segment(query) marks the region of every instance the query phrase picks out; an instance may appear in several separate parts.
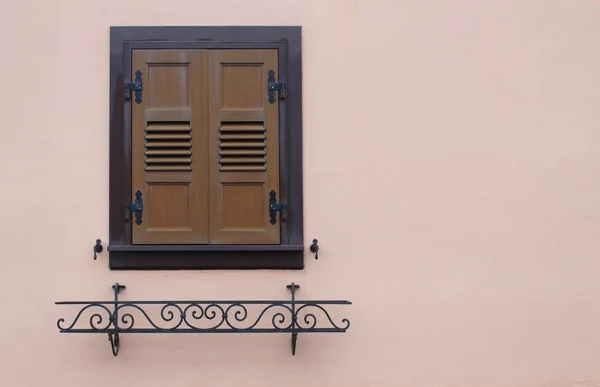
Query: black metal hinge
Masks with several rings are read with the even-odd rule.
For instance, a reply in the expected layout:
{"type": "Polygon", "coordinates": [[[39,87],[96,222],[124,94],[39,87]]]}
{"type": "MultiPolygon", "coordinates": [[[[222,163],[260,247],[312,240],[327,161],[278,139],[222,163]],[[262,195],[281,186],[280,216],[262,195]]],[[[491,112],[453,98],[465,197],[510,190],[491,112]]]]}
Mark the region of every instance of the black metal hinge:
{"type": "Polygon", "coordinates": [[[142,82],[142,74],[140,70],[137,70],[135,74],[135,79],[133,83],[129,82],[125,83],[125,99],[130,101],[131,96],[131,92],[134,91],[136,99],[135,100],[138,105],[142,102],[142,89],[143,91],[142,82]]]}
{"type": "Polygon", "coordinates": [[[135,218],[136,218],[135,222],[138,226],[142,224],[143,204],[142,193],[139,189],[135,194],[135,200],[133,204],[129,204],[125,206],[125,220],[129,223],[131,213],[135,213],[135,218]]]}
{"type": "Polygon", "coordinates": [[[274,96],[275,91],[279,91],[279,99],[286,99],[286,92],[285,83],[281,82],[275,82],[275,73],[272,69],[268,73],[268,87],[269,101],[272,105],[275,101],[275,94],[274,96]]]}
{"type": "Polygon", "coordinates": [[[281,220],[283,221],[287,220],[287,204],[277,203],[276,193],[273,189],[269,194],[269,205],[270,223],[275,224],[277,220],[277,212],[281,212],[281,220]]]}

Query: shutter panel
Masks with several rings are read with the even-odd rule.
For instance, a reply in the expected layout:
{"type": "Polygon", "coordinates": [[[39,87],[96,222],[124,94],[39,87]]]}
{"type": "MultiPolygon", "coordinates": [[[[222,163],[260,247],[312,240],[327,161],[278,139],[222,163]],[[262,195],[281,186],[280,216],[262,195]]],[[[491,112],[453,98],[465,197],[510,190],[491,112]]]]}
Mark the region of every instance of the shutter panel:
{"type": "Polygon", "coordinates": [[[132,193],[141,190],[143,201],[143,220],[141,226],[132,221],[132,243],[137,244],[199,244],[208,242],[208,158],[206,122],[201,110],[205,104],[202,81],[206,66],[202,65],[202,50],[134,50],[132,61],[132,74],[139,70],[142,74],[142,101],[138,104],[134,94],[131,99],[132,113],[132,193]]]}
{"type": "Polygon", "coordinates": [[[210,200],[211,205],[210,226],[210,244],[278,244],[280,240],[280,215],[274,225],[269,222],[269,191],[276,190],[279,199],[279,131],[278,100],[271,104],[268,99],[268,72],[273,69],[278,76],[278,63],[277,50],[210,50],[209,55],[209,138],[210,200]]]}

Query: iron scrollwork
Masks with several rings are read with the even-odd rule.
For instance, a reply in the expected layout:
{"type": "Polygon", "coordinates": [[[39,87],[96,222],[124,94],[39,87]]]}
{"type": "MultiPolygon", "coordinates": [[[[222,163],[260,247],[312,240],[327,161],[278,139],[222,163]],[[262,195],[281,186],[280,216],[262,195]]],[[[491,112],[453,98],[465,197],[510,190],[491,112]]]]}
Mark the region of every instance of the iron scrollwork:
{"type": "Polygon", "coordinates": [[[241,301],[119,301],[119,293],[126,287],[117,283],[112,286],[114,291],[114,301],[58,301],[56,305],[78,305],[80,309],[70,324],[66,326],[64,317],[57,320],[57,327],[61,333],[103,333],[108,335],[113,355],[118,356],[120,345],[119,334],[126,333],[291,333],[292,355],[295,355],[298,333],[323,333],[346,332],[350,325],[349,319],[343,318],[340,325],[335,323],[326,307],[330,305],[350,305],[351,302],[343,300],[330,300],[308,301],[296,300],[296,291],[300,286],[293,283],[286,286],[291,292],[291,300],[263,301],[250,300],[241,301]]]}

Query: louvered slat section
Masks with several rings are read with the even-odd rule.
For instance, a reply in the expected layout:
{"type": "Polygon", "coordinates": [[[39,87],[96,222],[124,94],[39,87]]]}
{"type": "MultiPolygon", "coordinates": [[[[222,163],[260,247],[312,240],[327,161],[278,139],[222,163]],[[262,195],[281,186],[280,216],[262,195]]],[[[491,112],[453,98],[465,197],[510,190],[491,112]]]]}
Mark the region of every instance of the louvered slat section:
{"type": "Polygon", "coordinates": [[[163,172],[178,171],[192,171],[192,139],[190,122],[148,122],[146,126],[145,143],[145,167],[146,171],[159,171],[163,172]]]}
{"type": "Polygon", "coordinates": [[[266,171],[266,141],[265,128],[263,122],[225,122],[221,124],[219,138],[220,142],[219,156],[220,154],[220,171],[228,172],[245,171],[266,171]]]}

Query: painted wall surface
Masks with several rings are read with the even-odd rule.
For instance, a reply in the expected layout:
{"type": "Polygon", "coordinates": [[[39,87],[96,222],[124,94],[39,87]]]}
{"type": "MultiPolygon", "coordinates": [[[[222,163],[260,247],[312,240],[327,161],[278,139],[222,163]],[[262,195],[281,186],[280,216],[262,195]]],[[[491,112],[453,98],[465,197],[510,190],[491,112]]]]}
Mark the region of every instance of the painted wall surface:
{"type": "Polygon", "coordinates": [[[600,10],[600,2],[591,0],[428,0],[257,0],[253,1],[149,0],[7,0],[0,2],[2,117],[0,164],[2,213],[0,287],[2,294],[0,385],[7,387],[38,386],[333,386],[337,387],[398,386],[596,386],[600,384],[600,10]],[[105,251],[94,262],[91,249],[96,238],[108,240],[109,29],[110,25],[301,25],[303,29],[306,270],[302,271],[110,272],[105,251]],[[289,335],[124,335],[121,355],[113,358],[105,335],[60,335],[55,324],[64,314],[53,302],[68,299],[110,299],[114,281],[127,284],[123,299],[261,299],[289,297],[284,285],[294,280],[301,285],[299,298],[351,300],[354,304],[342,311],[353,322],[347,335],[301,335],[296,356],[289,355],[289,335]],[[320,259],[315,261],[307,248],[313,238],[320,239],[320,259]]]}

